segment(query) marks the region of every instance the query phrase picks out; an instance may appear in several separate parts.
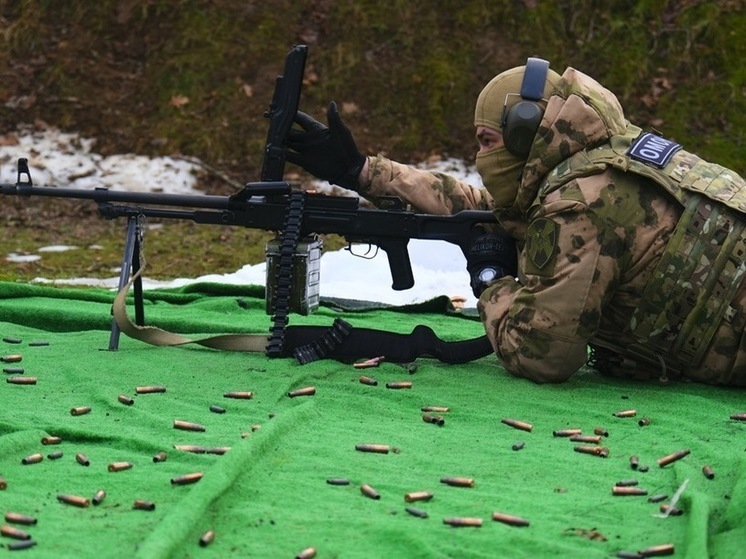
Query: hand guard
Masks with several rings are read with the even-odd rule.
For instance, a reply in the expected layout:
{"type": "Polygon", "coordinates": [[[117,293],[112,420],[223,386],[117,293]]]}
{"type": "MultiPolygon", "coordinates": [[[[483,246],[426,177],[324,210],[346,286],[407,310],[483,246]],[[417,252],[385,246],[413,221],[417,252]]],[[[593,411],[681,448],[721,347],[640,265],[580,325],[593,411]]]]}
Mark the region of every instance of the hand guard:
{"type": "Polygon", "coordinates": [[[303,130],[295,128],[289,130],[286,143],[289,150],[286,155],[287,161],[298,165],[318,178],[355,191],[359,186],[359,176],[366,159],[359,151],[350,131],[342,121],[335,102],[330,102],[327,112],[328,127],[305,113],[298,111],[294,120],[303,130]]]}
{"type": "Polygon", "coordinates": [[[468,251],[463,251],[467,261],[467,269],[470,275],[470,284],[475,297],[479,298],[481,294],[488,285],[501,278],[507,276],[515,277],[517,273],[517,256],[515,242],[512,238],[498,233],[485,231],[482,227],[477,227],[468,251]]]}

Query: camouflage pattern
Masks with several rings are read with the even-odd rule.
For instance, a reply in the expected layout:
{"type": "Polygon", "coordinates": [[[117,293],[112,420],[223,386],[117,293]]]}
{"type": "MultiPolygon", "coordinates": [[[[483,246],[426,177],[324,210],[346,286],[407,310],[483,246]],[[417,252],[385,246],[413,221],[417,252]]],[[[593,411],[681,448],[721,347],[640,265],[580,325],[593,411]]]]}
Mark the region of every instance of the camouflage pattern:
{"type": "MultiPolygon", "coordinates": [[[[701,362],[680,363],[671,355],[662,355],[650,335],[647,341],[634,337],[630,325],[637,309],[672,299],[678,314],[693,303],[689,294],[681,290],[672,297],[658,267],[685,211],[683,202],[649,177],[623,170],[627,163],[618,158],[620,169],[607,161],[591,161],[587,155],[599,146],[612,145],[627,132],[628,123],[615,96],[589,77],[569,67],[549,102],[523,173],[521,186],[513,206],[497,213],[501,226],[519,241],[519,278],[502,278],[491,285],[480,297],[479,310],[488,336],[506,371],[539,382],[562,382],[571,376],[588,361],[588,346],[610,349],[612,355],[635,346],[634,356],[602,361],[601,372],[639,378],[680,375],[686,378],[710,383],[746,386],[746,286],[720,285],[705,273],[717,257],[734,280],[743,258],[743,247],[732,246],[732,254],[711,253],[690,266],[692,275],[728,301],[721,320],[711,323],[701,317],[685,327],[712,329],[712,342],[702,349],[701,362]],[[573,157],[587,160],[582,173],[566,172],[573,167],[566,162],[573,157]],[[656,277],[656,294],[648,288],[656,277]]],[[[360,191],[365,198],[396,194],[422,212],[446,214],[465,209],[495,208],[486,190],[471,187],[444,175],[429,173],[379,157],[369,158],[370,176],[360,191]]],[[[701,190],[711,199],[732,199],[736,207],[746,195],[734,173],[723,168],[718,174],[713,167],[698,176],[699,159],[683,151],[674,165],[680,188],[687,181],[687,190],[701,190]]],[[[721,232],[734,225],[734,212],[716,212],[714,218],[702,216],[700,227],[717,224],[721,232]]],[[[671,271],[691,263],[683,255],[692,247],[681,246],[663,267],[671,271]]],[[[690,212],[712,210],[712,204],[691,203],[690,212]]],[[[662,325],[649,323],[649,335],[662,325]]]]}

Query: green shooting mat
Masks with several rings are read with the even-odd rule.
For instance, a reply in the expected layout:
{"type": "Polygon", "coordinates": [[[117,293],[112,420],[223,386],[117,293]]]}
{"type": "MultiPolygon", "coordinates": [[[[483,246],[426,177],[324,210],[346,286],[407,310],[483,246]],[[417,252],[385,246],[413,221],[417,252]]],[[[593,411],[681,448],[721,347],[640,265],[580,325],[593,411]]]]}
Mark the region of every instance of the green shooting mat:
{"type": "MultiPolygon", "coordinates": [[[[680,558],[741,557],[746,543],[746,422],[736,418],[746,411],[744,391],[685,383],[629,383],[584,370],[562,385],[539,385],[507,375],[494,355],[464,365],[448,365],[426,358],[409,365],[383,361],[368,369],[329,359],[301,365],[291,359],[271,359],[259,353],[222,352],[197,346],[155,347],[122,337],[117,351],[108,351],[113,291],[0,283],[0,353],[5,381],[0,386],[0,500],[2,512],[30,516],[37,522],[26,525],[4,520],[0,556],[29,536],[36,545],[16,552],[28,557],[167,558],[220,557],[293,558],[313,547],[318,558],[381,558],[608,557],[658,546],[680,558]],[[608,434],[598,441],[576,442],[554,432],[575,428],[593,437],[595,427],[608,434]],[[661,467],[658,460],[680,450],[683,457],[661,467]],[[252,398],[226,398],[230,392],[251,392],[252,398]],[[679,493],[671,515],[660,513],[679,493]],[[289,392],[310,387],[309,394],[291,397],[289,392]],[[445,407],[448,411],[422,412],[425,406],[445,407]],[[106,496],[97,505],[91,501],[100,489],[106,496]],[[363,452],[358,445],[372,445],[381,452],[363,452]],[[447,484],[448,478],[463,478],[464,486],[447,484]],[[82,498],[83,502],[59,500],[61,495],[82,498]],[[374,379],[378,384],[363,384],[361,375],[374,379]],[[387,388],[388,383],[405,383],[406,388],[387,388]],[[141,394],[143,386],[161,390],[141,394]]],[[[232,332],[265,333],[269,325],[260,288],[203,284],[145,292],[145,323],[190,336],[232,332]]],[[[421,305],[388,307],[330,300],[311,317],[291,316],[290,324],[330,324],[338,316],[356,326],[407,333],[418,324],[427,324],[444,340],[462,340],[484,334],[478,319],[452,310],[443,297],[421,305]]]]}

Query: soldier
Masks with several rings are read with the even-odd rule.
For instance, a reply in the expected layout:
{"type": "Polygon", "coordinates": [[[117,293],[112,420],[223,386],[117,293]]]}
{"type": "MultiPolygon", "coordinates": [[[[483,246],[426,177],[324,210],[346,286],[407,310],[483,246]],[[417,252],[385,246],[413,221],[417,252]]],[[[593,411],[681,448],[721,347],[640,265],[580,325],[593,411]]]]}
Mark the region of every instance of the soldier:
{"type": "MultiPolygon", "coordinates": [[[[540,382],[563,382],[587,363],[602,373],[640,379],[686,379],[715,384],[746,386],[746,289],[744,278],[746,183],[736,172],[705,161],[670,140],[645,132],[628,122],[616,97],[587,74],[568,67],[560,77],[542,59],[530,58],[525,65],[505,71],[491,80],[477,98],[474,122],[479,149],[475,161],[485,188],[475,188],[444,174],[432,173],[379,156],[364,157],[332,102],[327,113],[328,127],[302,112],[295,119],[301,128],[290,131],[288,159],[319,178],[356,191],[373,202],[380,195],[397,195],[423,213],[448,214],[464,209],[488,209],[494,211],[502,230],[515,239],[519,253],[517,273],[490,279],[479,297],[478,310],[496,354],[511,374],[540,382]]],[[[509,263],[496,262],[497,268],[510,269],[509,263]]]]}

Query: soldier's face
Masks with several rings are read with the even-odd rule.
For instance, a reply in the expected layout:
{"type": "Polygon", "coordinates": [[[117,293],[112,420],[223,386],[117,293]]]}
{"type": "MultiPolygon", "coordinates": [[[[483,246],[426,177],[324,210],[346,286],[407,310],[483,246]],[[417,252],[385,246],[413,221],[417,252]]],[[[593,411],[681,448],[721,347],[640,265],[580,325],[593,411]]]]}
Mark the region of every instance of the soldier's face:
{"type": "Polygon", "coordinates": [[[495,129],[483,126],[478,126],[476,129],[476,137],[479,148],[479,153],[481,153],[492,148],[503,146],[503,137],[501,133],[495,129]]]}

